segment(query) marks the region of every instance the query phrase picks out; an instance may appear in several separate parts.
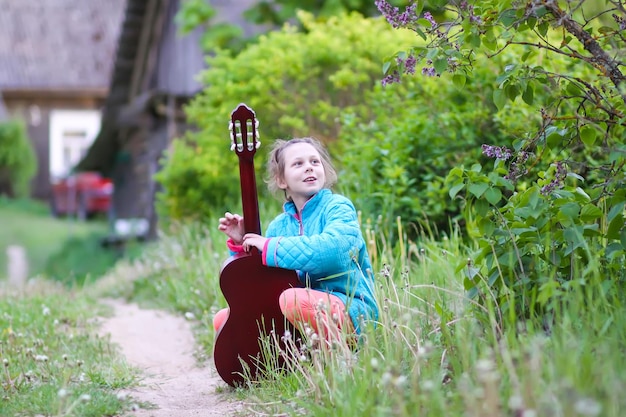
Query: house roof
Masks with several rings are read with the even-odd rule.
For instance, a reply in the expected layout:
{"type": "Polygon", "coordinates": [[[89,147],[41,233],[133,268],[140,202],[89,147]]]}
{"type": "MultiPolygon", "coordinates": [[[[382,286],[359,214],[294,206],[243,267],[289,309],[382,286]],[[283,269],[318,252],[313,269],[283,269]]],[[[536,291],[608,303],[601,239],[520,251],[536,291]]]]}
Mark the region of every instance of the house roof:
{"type": "Polygon", "coordinates": [[[88,1],[80,0],[0,0],[0,86],[0,90],[39,90],[94,89],[108,88],[125,6],[127,0],[88,1]]]}

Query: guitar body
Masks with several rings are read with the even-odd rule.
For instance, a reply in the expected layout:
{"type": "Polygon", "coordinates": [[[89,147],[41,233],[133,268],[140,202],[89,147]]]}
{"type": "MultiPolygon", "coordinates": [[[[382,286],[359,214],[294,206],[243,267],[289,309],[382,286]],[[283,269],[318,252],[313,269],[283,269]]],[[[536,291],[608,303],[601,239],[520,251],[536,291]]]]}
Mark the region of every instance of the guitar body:
{"type": "MultiPolygon", "coordinates": [[[[295,271],[278,268],[269,267],[262,264],[261,254],[255,248],[249,253],[240,253],[227,259],[223,265],[220,274],[220,287],[229,307],[229,316],[217,333],[213,355],[216,368],[220,376],[228,385],[235,386],[242,385],[247,375],[254,380],[266,370],[262,368],[265,363],[280,367],[284,363],[280,355],[267,359],[260,343],[261,338],[274,332],[281,348],[284,344],[282,337],[286,330],[290,331],[294,340],[298,340],[300,336],[296,329],[287,323],[279,307],[279,296],[286,289],[301,286],[295,271]]],[[[231,114],[231,148],[238,155],[240,172],[244,226],[245,233],[261,234],[253,156],[260,145],[257,132],[258,122],[253,111],[241,103],[231,114]]]]}
{"type": "Polygon", "coordinates": [[[264,357],[265,353],[259,343],[261,335],[269,335],[273,331],[282,346],[282,337],[288,329],[293,338],[297,337],[297,332],[285,319],[279,307],[279,296],[285,289],[301,286],[294,271],[262,265],[260,254],[239,254],[231,257],[224,263],[220,278],[220,288],[230,308],[229,317],[218,333],[213,352],[216,369],[223,380],[231,386],[241,385],[244,380],[244,364],[253,380],[264,369],[260,368],[267,362],[281,366],[280,356],[270,360],[264,357]]]}

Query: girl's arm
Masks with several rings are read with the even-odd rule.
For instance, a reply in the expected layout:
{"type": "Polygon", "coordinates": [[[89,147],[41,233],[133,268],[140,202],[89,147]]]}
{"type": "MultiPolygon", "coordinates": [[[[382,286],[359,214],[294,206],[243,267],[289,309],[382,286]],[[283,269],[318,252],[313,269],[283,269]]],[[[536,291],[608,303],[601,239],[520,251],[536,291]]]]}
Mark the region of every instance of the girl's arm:
{"type": "Polygon", "coordinates": [[[362,242],[362,237],[355,208],[347,198],[341,198],[337,203],[327,206],[326,213],[322,214],[325,218],[324,230],[318,234],[309,236],[275,237],[267,239],[263,252],[263,260],[265,265],[295,270],[301,270],[317,275],[330,275],[342,272],[342,268],[348,265],[351,257],[358,257],[357,251],[362,242]]]}

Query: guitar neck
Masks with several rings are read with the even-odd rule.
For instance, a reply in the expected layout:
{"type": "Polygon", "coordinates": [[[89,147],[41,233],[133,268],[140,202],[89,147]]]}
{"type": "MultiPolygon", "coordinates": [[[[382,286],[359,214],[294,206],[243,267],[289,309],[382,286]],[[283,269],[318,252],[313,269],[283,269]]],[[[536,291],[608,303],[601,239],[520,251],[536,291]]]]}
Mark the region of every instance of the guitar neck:
{"type": "Polygon", "coordinates": [[[255,172],[253,158],[253,156],[245,157],[244,155],[240,155],[239,162],[240,173],[241,191],[244,222],[244,228],[246,233],[252,233],[261,234],[260,217],[259,212],[257,192],[255,172]]]}
{"type": "Polygon", "coordinates": [[[231,149],[235,151],[239,158],[240,177],[242,201],[244,220],[244,228],[246,233],[252,233],[261,234],[260,220],[258,204],[256,182],[254,164],[253,158],[259,145],[257,128],[258,124],[254,111],[242,103],[231,114],[231,122],[230,126],[231,136],[231,149]]]}

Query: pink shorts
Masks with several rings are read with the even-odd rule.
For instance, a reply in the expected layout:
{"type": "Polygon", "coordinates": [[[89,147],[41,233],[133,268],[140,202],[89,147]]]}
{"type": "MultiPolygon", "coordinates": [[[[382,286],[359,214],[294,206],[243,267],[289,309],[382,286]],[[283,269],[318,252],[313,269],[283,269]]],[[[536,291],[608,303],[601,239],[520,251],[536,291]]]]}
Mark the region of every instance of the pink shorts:
{"type": "MultiPolygon", "coordinates": [[[[349,326],[345,330],[352,332],[354,327],[346,312],[345,305],[341,299],[335,295],[320,291],[304,288],[291,288],[284,291],[281,295],[279,300],[280,306],[282,312],[289,322],[300,329],[306,324],[310,325],[313,331],[319,335],[324,334],[328,340],[328,335],[335,335],[346,326],[349,326]]],[[[216,332],[225,322],[229,315],[228,307],[217,312],[213,320],[213,325],[216,332]]]]}

